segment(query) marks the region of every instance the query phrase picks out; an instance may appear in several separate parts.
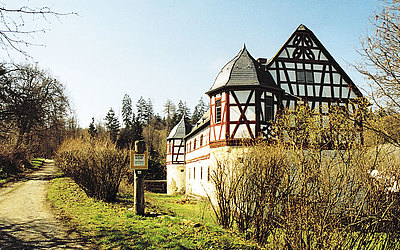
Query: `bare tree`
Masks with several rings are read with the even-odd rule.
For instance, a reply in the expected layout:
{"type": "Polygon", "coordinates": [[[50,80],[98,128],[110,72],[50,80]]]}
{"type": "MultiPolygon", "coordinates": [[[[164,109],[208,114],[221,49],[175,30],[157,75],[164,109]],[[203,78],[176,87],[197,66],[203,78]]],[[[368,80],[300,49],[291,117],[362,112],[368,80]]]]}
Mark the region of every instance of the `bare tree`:
{"type": "Polygon", "coordinates": [[[366,77],[371,89],[370,97],[380,110],[380,117],[373,118],[374,123],[365,123],[364,127],[369,128],[385,137],[387,141],[400,145],[400,138],[390,131],[390,128],[381,124],[392,124],[394,128],[400,126],[400,118],[399,114],[400,108],[400,0],[384,0],[380,2],[380,8],[371,19],[372,31],[362,40],[359,52],[362,57],[362,61],[355,68],[366,77]]]}
{"type": "MultiPolygon", "coordinates": [[[[35,66],[27,65],[15,65],[11,67],[3,67],[7,73],[3,74],[0,79],[0,124],[8,125],[13,130],[3,131],[8,137],[14,135],[17,147],[23,143],[27,145],[50,130],[59,132],[63,130],[68,112],[69,103],[66,95],[64,86],[56,79],[46,72],[39,69],[35,66]]],[[[61,135],[57,134],[53,139],[62,139],[61,135]]],[[[57,144],[61,143],[60,140],[57,144]]]]}
{"type": "Polygon", "coordinates": [[[17,51],[25,56],[29,56],[27,52],[22,47],[37,46],[41,46],[41,44],[34,41],[37,34],[44,33],[49,30],[41,25],[43,25],[43,21],[49,23],[51,18],[59,19],[62,16],[77,14],[72,12],[68,13],[64,13],[51,10],[49,7],[45,6],[37,8],[36,7],[22,6],[18,8],[8,8],[4,2],[0,2],[0,45],[3,50],[9,51],[9,49],[17,51]]]}

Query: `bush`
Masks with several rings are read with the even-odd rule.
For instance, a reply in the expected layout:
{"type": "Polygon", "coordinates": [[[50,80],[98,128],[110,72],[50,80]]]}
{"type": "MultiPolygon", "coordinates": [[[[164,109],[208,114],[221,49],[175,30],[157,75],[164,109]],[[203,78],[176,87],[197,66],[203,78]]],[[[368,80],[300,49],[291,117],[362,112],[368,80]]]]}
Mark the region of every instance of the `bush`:
{"type": "Polygon", "coordinates": [[[393,248],[400,242],[400,208],[400,177],[399,148],[392,146],[375,144],[374,148],[361,145],[359,128],[354,122],[345,120],[347,115],[338,110],[330,113],[328,123],[321,122],[324,118],[300,106],[296,111],[282,118],[278,128],[280,137],[273,142],[258,140],[251,144],[233,150],[223,158],[217,159],[211,177],[215,189],[213,206],[219,223],[226,227],[236,227],[243,233],[261,243],[279,248],[292,249],[354,248],[365,246],[367,250],[382,246],[393,248]]]}
{"type": "Polygon", "coordinates": [[[116,197],[122,178],[128,169],[129,157],[128,151],[117,149],[115,144],[109,140],[103,139],[92,138],[90,139],[72,139],[65,142],[58,151],[55,158],[56,163],[64,173],[74,179],[77,184],[85,191],[88,196],[101,200],[108,201],[114,201],[116,197]]]}
{"type": "Polygon", "coordinates": [[[25,148],[21,147],[15,148],[14,145],[2,142],[0,145],[0,179],[8,177],[22,171],[24,167],[29,167],[30,165],[28,158],[28,154],[25,148]]]}

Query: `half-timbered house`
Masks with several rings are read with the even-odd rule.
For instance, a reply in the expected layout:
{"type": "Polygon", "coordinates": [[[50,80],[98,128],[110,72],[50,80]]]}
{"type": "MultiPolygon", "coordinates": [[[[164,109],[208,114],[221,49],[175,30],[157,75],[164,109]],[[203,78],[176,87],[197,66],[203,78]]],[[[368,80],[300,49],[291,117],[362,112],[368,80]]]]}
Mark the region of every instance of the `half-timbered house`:
{"type": "Polygon", "coordinates": [[[285,108],[294,108],[300,100],[307,103],[311,109],[336,105],[345,107],[351,112],[356,106],[354,100],[362,95],[354,83],[312,32],[301,24],[279,50],[276,55],[268,61],[262,58],[254,59],[245,47],[230,61],[221,69],[212,86],[206,93],[210,98],[210,109],[192,128],[186,123],[184,118],[173,128],[167,139],[167,177],[168,193],[182,192],[204,196],[211,187],[210,172],[214,164],[212,159],[238,147],[243,140],[252,140],[258,137],[267,137],[273,119],[277,112],[285,108]]]}

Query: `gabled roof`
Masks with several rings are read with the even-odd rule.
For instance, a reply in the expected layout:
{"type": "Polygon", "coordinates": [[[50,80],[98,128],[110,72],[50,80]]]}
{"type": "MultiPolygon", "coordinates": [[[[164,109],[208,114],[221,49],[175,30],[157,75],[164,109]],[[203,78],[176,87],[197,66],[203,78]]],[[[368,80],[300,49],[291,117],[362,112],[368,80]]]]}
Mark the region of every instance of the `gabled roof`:
{"type": "Polygon", "coordinates": [[[185,121],[185,117],[183,116],[181,120],[171,131],[167,139],[182,139],[189,133],[191,129],[191,125],[189,124],[185,121]]]}
{"type": "MultiPolygon", "coordinates": [[[[293,43],[296,39],[296,38],[300,37],[304,35],[311,38],[311,43],[315,43],[315,45],[320,51],[321,55],[318,57],[324,57],[342,76],[349,85],[349,86],[355,93],[360,98],[362,94],[355,84],[347,74],[332,56],[310,29],[308,29],[305,25],[301,24],[298,27],[285,43],[278,51],[268,62],[266,66],[268,70],[274,62],[279,59],[281,55],[287,54],[287,47],[294,46],[289,44],[293,43]]],[[[305,46],[304,44],[301,46],[305,46]]],[[[317,60],[317,58],[314,59],[317,60]]]]}
{"type": "Polygon", "coordinates": [[[269,74],[250,54],[247,50],[245,44],[243,49],[230,61],[223,67],[217,76],[212,87],[210,89],[206,94],[210,94],[221,89],[229,87],[242,86],[253,86],[267,87],[278,88],[269,74]]]}
{"type": "Polygon", "coordinates": [[[187,134],[186,137],[187,138],[196,133],[202,129],[208,126],[209,126],[210,122],[210,110],[208,109],[209,110],[205,113],[203,115],[196,123],[190,132],[190,133],[187,134]]]}

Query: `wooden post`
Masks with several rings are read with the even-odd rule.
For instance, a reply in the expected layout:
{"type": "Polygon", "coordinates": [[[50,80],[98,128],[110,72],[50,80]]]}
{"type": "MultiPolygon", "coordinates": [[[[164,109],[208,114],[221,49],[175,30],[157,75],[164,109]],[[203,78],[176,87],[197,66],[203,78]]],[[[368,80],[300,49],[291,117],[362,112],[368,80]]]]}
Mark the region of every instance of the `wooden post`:
{"type": "MultiPolygon", "coordinates": [[[[136,215],[144,215],[145,213],[144,189],[144,172],[141,170],[135,170],[135,176],[134,193],[135,211],[136,215]]],[[[135,152],[138,154],[143,154],[145,150],[145,146],[144,141],[136,141],[135,144],[135,152]]]]}
{"type": "Polygon", "coordinates": [[[136,215],[143,215],[145,214],[145,210],[144,191],[144,175],[143,171],[139,170],[135,170],[135,185],[134,183],[135,193],[134,199],[135,205],[135,211],[136,215]]]}

